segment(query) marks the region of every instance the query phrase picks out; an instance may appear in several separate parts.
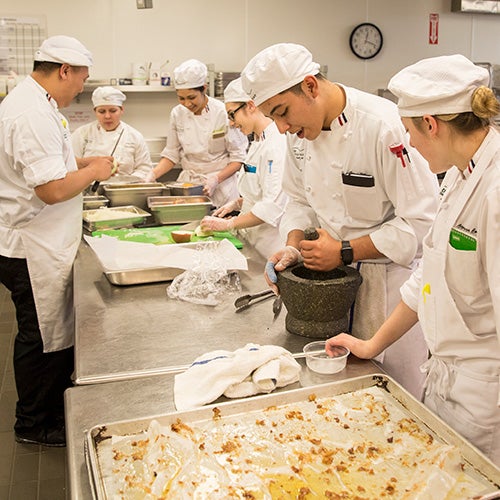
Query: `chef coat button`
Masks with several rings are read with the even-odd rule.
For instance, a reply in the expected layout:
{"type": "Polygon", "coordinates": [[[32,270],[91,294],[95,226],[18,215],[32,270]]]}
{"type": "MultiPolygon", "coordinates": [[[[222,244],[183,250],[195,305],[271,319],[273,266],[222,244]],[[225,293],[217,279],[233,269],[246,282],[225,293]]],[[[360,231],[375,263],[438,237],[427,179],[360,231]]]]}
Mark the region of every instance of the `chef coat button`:
{"type": "Polygon", "coordinates": [[[307,155],[306,159],[307,161],[311,161],[311,156],[309,155],[307,155]]]}
{"type": "Polygon", "coordinates": [[[306,186],[305,189],[306,192],[311,193],[312,191],[312,187],[310,186],[306,186]]]}

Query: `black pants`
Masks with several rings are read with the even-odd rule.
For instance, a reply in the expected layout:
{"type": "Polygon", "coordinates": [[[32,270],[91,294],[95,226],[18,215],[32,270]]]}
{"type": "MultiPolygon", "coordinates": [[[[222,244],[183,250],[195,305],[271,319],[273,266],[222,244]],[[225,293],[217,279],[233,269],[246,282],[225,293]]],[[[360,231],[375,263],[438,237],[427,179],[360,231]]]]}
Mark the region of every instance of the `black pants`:
{"type": "Polygon", "coordinates": [[[11,293],[11,297],[15,305],[18,328],[14,346],[14,370],[18,399],[16,407],[16,422],[14,428],[17,432],[21,432],[58,427],[64,422],[64,401],[63,396],[65,389],[72,385],[71,378],[74,366],[73,347],[55,352],[43,353],[43,346],[34,299],[29,276],[26,259],[11,258],[0,256],[0,280],[11,293]]]}

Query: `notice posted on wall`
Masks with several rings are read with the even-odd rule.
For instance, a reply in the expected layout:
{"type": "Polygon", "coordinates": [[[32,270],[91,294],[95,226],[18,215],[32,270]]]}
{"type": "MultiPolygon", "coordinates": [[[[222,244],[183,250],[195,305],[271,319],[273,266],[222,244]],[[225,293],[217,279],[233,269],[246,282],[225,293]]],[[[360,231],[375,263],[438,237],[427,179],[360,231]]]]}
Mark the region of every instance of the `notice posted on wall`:
{"type": "Polygon", "coordinates": [[[46,20],[45,16],[2,16],[0,13],[0,74],[7,75],[14,73],[17,75],[22,76],[30,74],[33,66],[34,52],[41,44],[46,37],[46,20]]]}

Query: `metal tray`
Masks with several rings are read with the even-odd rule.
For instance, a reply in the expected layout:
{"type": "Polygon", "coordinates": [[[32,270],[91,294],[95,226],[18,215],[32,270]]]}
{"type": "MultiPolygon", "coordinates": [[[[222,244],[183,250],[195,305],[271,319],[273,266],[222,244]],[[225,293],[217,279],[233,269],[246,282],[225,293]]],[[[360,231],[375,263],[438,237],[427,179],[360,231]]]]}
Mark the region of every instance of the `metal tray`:
{"type": "Polygon", "coordinates": [[[160,268],[137,269],[122,271],[105,271],[104,274],[111,284],[119,286],[135,285],[158,282],[170,281],[183,272],[183,269],[175,268],[162,267],[160,268]]]}
{"type": "Polygon", "coordinates": [[[152,420],[156,420],[163,426],[169,426],[179,420],[192,426],[214,426],[214,415],[216,422],[222,422],[226,418],[245,418],[249,414],[257,421],[262,420],[264,409],[306,402],[320,398],[325,398],[369,388],[377,388],[386,403],[394,406],[406,417],[413,419],[418,427],[439,442],[456,446],[461,455],[465,473],[483,486],[487,493],[497,491],[500,486],[500,470],[488,459],[418,401],[387,375],[377,374],[343,380],[339,382],[335,382],[233,401],[224,401],[197,409],[184,412],[174,412],[162,415],[153,415],[142,419],[105,423],[94,427],[85,433],[85,458],[94,497],[99,500],[107,499],[104,469],[110,465],[101,463],[100,457],[110,446],[112,436],[134,435],[145,431],[152,420]]]}
{"type": "Polygon", "coordinates": [[[166,190],[165,186],[161,183],[155,182],[153,183],[128,183],[130,184],[119,183],[115,184],[111,183],[103,186],[104,195],[109,198],[111,207],[124,206],[132,205],[143,209],[147,209],[147,198],[150,196],[159,196],[165,194],[166,190]]]}
{"type": "Polygon", "coordinates": [[[209,198],[204,196],[158,196],[158,197],[148,197],[148,208],[154,216],[157,223],[162,225],[185,223],[191,222],[197,220],[201,220],[204,216],[209,214],[212,208],[212,204],[209,198]]]}
{"type": "Polygon", "coordinates": [[[83,195],[83,210],[89,210],[107,206],[109,205],[109,200],[107,197],[99,195],[83,195]]]}
{"type": "Polygon", "coordinates": [[[146,218],[151,216],[150,213],[135,206],[123,206],[121,207],[114,207],[110,208],[106,207],[92,210],[87,210],[83,211],[83,226],[90,231],[102,229],[122,228],[133,227],[134,225],[138,225],[144,222],[146,218]],[[125,217],[118,219],[114,219],[94,221],[89,219],[91,215],[101,210],[125,212],[131,213],[129,217],[125,217]]]}
{"type": "Polygon", "coordinates": [[[170,190],[170,195],[175,196],[199,196],[203,195],[203,185],[195,185],[188,183],[176,182],[174,183],[166,183],[165,186],[170,190]]]}

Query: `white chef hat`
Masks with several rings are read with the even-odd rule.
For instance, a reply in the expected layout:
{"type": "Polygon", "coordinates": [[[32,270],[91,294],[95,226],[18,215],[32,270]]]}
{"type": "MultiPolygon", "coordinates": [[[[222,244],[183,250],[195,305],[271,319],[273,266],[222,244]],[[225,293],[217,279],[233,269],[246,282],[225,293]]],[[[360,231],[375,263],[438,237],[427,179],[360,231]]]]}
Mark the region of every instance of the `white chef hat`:
{"type": "Polygon", "coordinates": [[[224,102],[226,103],[230,102],[234,103],[243,102],[247,102],[251,100],[248,94],[243,90],[241,78],[236,78],[238,79],[233,80],[228,84],[224,90],[224,102]]]}
{"type": "Polygon", "coordinates": [[[203,86],[206,82],[208,71],[205,64],[195,59],[191,59],[182,63],[174,69],[174,84],[176,89],[188,89],[197,88],[203,86]]]}
{"type": "Polygon", "coordinates": [[[388,88],[398,99],[399,114],[403,117],[416,117],[426,115],[452,114],[471,111],[471,101],[473,92],[480,86],[489,84],[489,72],[484,68],[475,65],[468,59],[461,54],[442,56],[424,59],[403,69],[390,80],[388,88]]]}
{"type": "Polygon", "coordinates": [[[104,105],[113,105],[121,107],[126,99],[126,95],[119,90],[110,86],[104,86],[102,87],[98,87],[93,91],[92,96],[92,100],[94,108],[104,105]]]}
{"type": "Polygon", "coordinates": [[[245,91],[257,106],[261,104],[268,99],[292,87],[303,80],[308,75],[316,75],[320,69],[320,65],[312,61],[312,54],[303,46],[291,43],[279,43],[263,50],[251,59],[242,72],[242,84],[245,91]]]}
{"type": "Polygon", "coordinates": [[[43,41],[40,47],[36,50],[34,58],[35,61],[53,62],[63,64],[65,63],[74,66],[83,66],[90,67],[93,63],[92,54],[83,44],[76,39],[65,35],[57,35],[49,38],[43,41]]]}

